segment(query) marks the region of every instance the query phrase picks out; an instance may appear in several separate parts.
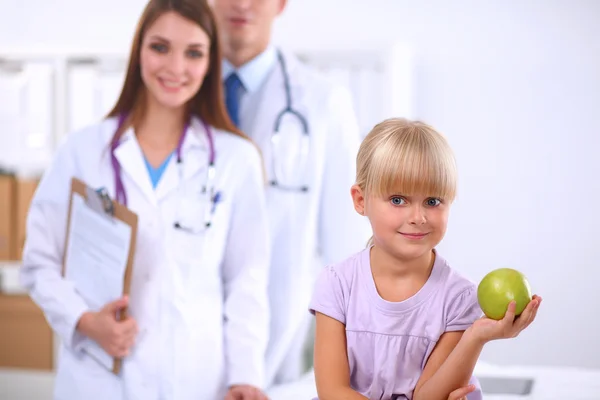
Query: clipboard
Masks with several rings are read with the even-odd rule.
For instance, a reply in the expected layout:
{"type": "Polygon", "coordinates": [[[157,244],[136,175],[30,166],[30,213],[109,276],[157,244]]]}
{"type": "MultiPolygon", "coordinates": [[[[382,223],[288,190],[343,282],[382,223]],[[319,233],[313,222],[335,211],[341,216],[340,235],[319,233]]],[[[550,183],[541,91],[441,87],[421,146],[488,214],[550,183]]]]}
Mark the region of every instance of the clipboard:
{"type": "MultiPolygon", "coordinates": [[[[71,188],[69,198],[69,206],[67,220],[66,236],[62,269],[62,275],[66,277],[67,269],[67,258],[69,246],[69,239],[71,236],[71,231],[74,203],[78,194],[85,201],[85,205],[96,214],[102,216],[112,222],[119,221],[127,225],[130,229],[129,243],[123,277],[123,288],[122,295],[128,295],[130,292],[131,280],[133,269],[133,262],[135,254],[138,220],[138,216],[123,205],[115,201],[110,199],[105,189],[96,190],[88,186],[80,180],[73,177],[71,181],[71,188]]],[[[118,358],[113,358],[112,367],[112,371],[116,376],[120,373],[122,365],[122,359],[118,358]]],[[[127,309],[123,309],[117,316],[118,320],[124,320],[127,316],[127,309]]]]}

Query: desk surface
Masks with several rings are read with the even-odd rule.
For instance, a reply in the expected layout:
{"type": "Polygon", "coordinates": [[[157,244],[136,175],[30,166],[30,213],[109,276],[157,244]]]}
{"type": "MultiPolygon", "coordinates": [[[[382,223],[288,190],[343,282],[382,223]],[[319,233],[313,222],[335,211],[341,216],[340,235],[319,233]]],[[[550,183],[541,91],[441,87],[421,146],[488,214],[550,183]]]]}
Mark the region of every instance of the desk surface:
{"type": "MultiPolygon", "coordinates": [[[[482,376],[519,377],[531,377],[535,381],[532,392],[529,396],[507,395],[496,395],[484,394],[484,400],[596,400],[600,399],[600,370],[594,370],[560,367],[526,367],[518,366],[502,367],[480,362],[476,369],[476,375],[482,376]]],[[[276,387],[270,390],[268,394],[271,400],[309,400],[316,397],[316,393],[312,371],[297,382],[276,387]]]]}
{"type": "MultiPolygon", "coordinates": [[[[525,367],[502,368],[501,376],[530,376],[537,380],[531,396],[484,395],[485,400],[591,400],[598,400],[600,391],[600,370],[589,370],[573,368],[525,367]]],[[[0,369],[0,399],[9,398],[13,400],[51,400],[54,377],[52,373],[0,369]]],[[[311,372],[297,382],[273,388],[268,394],[271,400],[309,400],[316,396],[313,377],[311,372]]],[[[500,367],[490,367],[483,365],[484,374],[496,374],[500,367]]]]}

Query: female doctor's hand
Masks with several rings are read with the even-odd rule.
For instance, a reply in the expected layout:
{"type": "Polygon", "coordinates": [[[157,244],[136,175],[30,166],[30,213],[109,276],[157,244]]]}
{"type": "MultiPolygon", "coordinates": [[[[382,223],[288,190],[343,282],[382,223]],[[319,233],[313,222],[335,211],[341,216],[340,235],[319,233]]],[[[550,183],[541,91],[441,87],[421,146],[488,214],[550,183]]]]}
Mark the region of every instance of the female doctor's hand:
{"type": "Polygon", "coordinates": [[[542,298],[534,294],[532,299],[521,314],[515,318],[515,310],[516,304],[513,300],[509,305],[507,311],[503,319],[497,321],[484,317],[474,322],[472,326],[467,329],[467,333],[481,343],[486,343],[493,340],[515,338],[535,320],[542,298]]]}
{"type": "Polygon", "coordinates": [[[255,387],[248,385],[236,385],[232,386],[226,395],[224,400],[269,400],[267,396],[259,389],[255,387]]]}
{"type": "Polygon", "coordinates": [[[127,296],[122,298],[107,304],[99,312],[88,312],[83,314],[79,321],[77,328],[80,332],[98,343],[107,353],[113,357],[124,357],[128,355],[130,349],[133,345],[138,331],[136,322],[130,316],[122,321],[117,319],[117,312],[127,307],[128,301],[127,296]]]}

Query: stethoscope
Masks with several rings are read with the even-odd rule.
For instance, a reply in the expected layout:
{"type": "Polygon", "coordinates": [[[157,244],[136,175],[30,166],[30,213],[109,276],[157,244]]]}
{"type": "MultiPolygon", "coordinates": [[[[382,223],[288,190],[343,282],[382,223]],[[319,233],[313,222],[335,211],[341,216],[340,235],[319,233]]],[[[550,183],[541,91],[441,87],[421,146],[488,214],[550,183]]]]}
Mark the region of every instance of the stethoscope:
{"type": "MultiPolygon", "coordinates": [[[[273,133],[271,139],[272,148],[273,150],[281,138],[279,129],[284,116],[289,113],[298,120],[302,128],[302,137],[300,147],[301,155],[305,161],[308,157],[310,141],[308,122],[303,115],[292,107],[292,100],[290,83],[290,79],[282,53],[278,49],[277,56],[283,78],[286,102],[286,106],[277,116],[275,120],[273,133]]],[[[307,192],[309,189],[308,185],[287,185],[281,182],[278,176],[277,172],[275,151],[271,151],[271,155],[273,168],[273,178],[270,182],[270,185],[279,189],[288,191],[307,192]]]]}
{"type": "MultiPolygon", "coordinates": [[[[206,182],[202,186],[200,194],[205,197],[204,221],[198,228],[192,224],[186,224],[181,222],[180,214],[183,207],[177,207],[177,214],[174,224],[174,228],[186,231],[192,233],[198,233],[210,227],[212,222],[212,217],[215,211],[215,207],[220,200],[220,193],[214,191],[215,168],[215,160],[216,154],[214,144],[214,139],[212,131],[208,124],[201,120],[208,140],[209,150],[206,182]]],[[[120,165],[115,155],[115,150],[120,145],[120,140],[114,140],[111,144],[111,163],[115,180],[115,196],[116,201],[127,207],[127,198],[121,175],[121,170],[120,165]]],[[[182,185],[184,178],[183,173],[182,146],[190,123],[186,123],[180,136],[175,153],[179,179],[179,199],[183,202],[184,195],[182,185]]],[[[125,116],[121,115],[119,119],[117,129],[120,130],[125,120],[125,116]]]]}

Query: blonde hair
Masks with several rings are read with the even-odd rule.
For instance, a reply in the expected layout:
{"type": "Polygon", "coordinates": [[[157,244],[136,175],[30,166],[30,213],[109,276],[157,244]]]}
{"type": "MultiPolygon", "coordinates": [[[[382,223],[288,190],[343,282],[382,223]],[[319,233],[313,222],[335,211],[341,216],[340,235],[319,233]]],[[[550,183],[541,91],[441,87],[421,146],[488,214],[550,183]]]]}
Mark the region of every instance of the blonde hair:
{"type": "MultiPolygon", "coordinates": [[[[360,147],[357,157],[356,185],[360,187],[365,197],[372,196],[381,197],[393,194],[430,196],[442,199],[449,204],[455,200],[457,188],[457,169],[453,152],[444,136],[430,126],[420,121],[412,121],[401,118],[391,118],[377,124],[364,139],[360,147]]],[[[373,242],[370,238],[369,245],[373,242]]]]}

